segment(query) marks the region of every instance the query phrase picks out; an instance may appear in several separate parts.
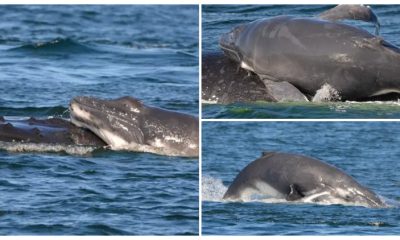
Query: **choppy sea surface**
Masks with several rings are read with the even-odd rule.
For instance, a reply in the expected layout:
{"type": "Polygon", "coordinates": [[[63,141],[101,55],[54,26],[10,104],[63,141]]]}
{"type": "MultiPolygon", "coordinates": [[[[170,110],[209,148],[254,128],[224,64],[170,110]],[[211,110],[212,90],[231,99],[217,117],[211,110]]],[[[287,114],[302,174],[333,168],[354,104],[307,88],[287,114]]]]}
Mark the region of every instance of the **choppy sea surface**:
{"type": "MultiPolygon", "coordinates": [[[[68,103],[74,96],[87,95],[105,98],[116,98],[128,95],[142,100],[145,104],[182,112],[198,116],[198,6],[94,5],[28,5],[10,6],[0,5],[0,115],[21,118],[31,116],[40,118],[57,117],[69,118],[68,103]]],[[[198,235],[198,159],[160,156],[151,154],[77,148],[61,149],[56,147],[46,152],[33,152],[17,153],[0,149],[0,235],[7,235],[194,235],[198,235]]]]}
{"type": "Polygon", "coordinates": [[[400,180],[399,167],[400,151],[398,147],[400,140],[399,123],[395,122],[203,122],[202,137],[202,231],[203,235],[400,235],[400,180]],[[221,199],[229,185],[240,171],[251,162],[260,157],[262,151],[276,151],[294,153],[310,156],[336,166],[354,178],[363,185],[371,189],[384,199],[391,206],[387,208],[371,208],[333,203],[328,205],[305,203],[292,203],[285,201],[270,201],[226,202],[221,199]]]}
{"type": "MultiPolygon", "coordinates": [[[[224,105],[203,103],[203,117],[206,118],[400,118],[400,105],[398,101],[387,101],[385,102],[365,102],[361,103],[357,102],[321,103],[270,103],[236,104],[224,105]]],[[[281,15],[289,15],[303,17],[313,17],[330,8],[335,5],[224,5],[202,5],[202,44],[203,52],[211,52],[220,51],[218,43],[219,39],[222,34],[230,31],[233,27],[243,23],[247,23],[262,18],[266,18],[281,15]]],[[[381,37],[395,45],[400,46],[400,5],[373,5],[372,8],[380,20],[381,26],[381,37]]],[[[376,30],[373,25],[359,21],[346,21],[346,22],[366,29],[372,33],[376,30]]]]}

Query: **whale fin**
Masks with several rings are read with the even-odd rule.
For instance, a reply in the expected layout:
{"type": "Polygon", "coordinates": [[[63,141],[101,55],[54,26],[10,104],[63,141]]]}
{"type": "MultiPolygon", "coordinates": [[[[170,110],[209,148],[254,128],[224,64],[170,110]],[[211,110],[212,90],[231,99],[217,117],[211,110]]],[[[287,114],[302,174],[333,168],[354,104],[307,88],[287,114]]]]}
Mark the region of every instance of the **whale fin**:
{"type": "Polygon", "coordinates": [[[333,8],[323,12],[317,16],[324,20],[335,21],[348,19],[349,20],[359,20],[373,23],[375,26],[375,35],[379,35],[380,29],[380,23],[378,18],[369,6],[367,6],[360,4],[342,4],[344,5],[339,5],[333,8]]]}
{"type": "Polygon", "coordinates": [[[274,81],[267,79],[262,79],[262,80],[266,88],[268,93],[278,102],[301,102],[308,101],[307,97],[302,93],[294,86],[290,83],[285,81],[279,81],[281,82],[274,81]]]}
{"type": "Polygon", "coordinates": [[[288,195],[286,196],[286,200],[289,201],[295,201],[304,197],[304,195],[299,191],[298,187],[294,184],[290,184],[290,191],[288,195]]]}
{"type": "Polygon", "coordinates": [[[273,155],[277,152],[263,151],[261,155],[263,157],[268,157],[273,155]]]}

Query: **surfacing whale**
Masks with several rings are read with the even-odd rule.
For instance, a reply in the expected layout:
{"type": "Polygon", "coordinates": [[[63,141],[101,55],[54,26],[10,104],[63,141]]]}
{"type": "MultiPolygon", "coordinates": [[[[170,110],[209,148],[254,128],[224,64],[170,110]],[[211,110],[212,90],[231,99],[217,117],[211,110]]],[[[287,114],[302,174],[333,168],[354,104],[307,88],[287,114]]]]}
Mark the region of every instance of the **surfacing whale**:
{"type": "Polygon", "coordinates": [[[75,97],[70,104],[70,112],[71,122],[77,126],[89,129],[115,150],[127,150],[145,152],[149,152],[164,155],[193,157],[198,156],[199,147],[199,125],[198,118],[185,114],[166,110],[154,107],[147,106],[137,99],[130,97],[124,97],[113,100],[105,100],[92,97],[75,97]]]}
{"type": "Polygon", "coordinates": [[[385,207],[386,205],[377,194],[363,186],[350,176],[339,169],[333,166],[316,159],[310,157],[294,154],[275,152],[264,152],[263,156],[247,165],[236,177],[226,192],[223,198],[226,200],[236,201],[245,199],[252,195],[263,196],[286,199],[288,201],[294,201],[350,204],[371,207],[385,207]]]}
{"type": "Polygon", "coordinates": [[[249,23],[240,25],[222,36],[220,40],[220,46],[227,56],[239,63],[241,67],[255,73],[263,80],[278,82],[286,82],[293,85],[306,95],[314,96],[320,88],[328,86],[336,91],[341,98],[336,100],[358,100],[394,92],[400,92],[400,49],[378,36],[372,34],[360,28],[346,24],[330,21],[325,21],[313,18],[299,18],[287,16],[279,16],[266,19],[262,19],[249,23]]]}

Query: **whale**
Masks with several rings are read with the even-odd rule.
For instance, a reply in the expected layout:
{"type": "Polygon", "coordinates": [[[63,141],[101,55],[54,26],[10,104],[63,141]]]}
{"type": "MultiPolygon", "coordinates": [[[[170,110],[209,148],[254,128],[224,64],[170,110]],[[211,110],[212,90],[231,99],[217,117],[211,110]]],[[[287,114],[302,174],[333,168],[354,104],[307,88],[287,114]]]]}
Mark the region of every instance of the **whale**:
{"type": "Polygon", "coordinates": [[[400,92],[400,49],[382,38],[372,34],[363,29],[343,23],[309,18],[300,18],[289,16],[278,16],[270,18],[257,20],[250,23],[239,25],[229,32],[222,35],[219,45],[227,56],[238,63],[243,68],[255,73],[262,79],[277,82],[288,82],[297,88],[306,95],[313,96],[326,85],[341,96],[334,100],[358,100],[381,95],[400,92]]]}
{"type": "Polygon", "coordinates": [[[379,35],[381,25],[377,16],[372,10],[369,6],[367,6],[360,4],[341,4],[343,5],[338,5],[333,8],[327,10],[318,15],[318,18],[325,20],[335,21],[346,20],[359,20],[373,23],[375,26],[375,35],[379,35]]]}
{"type": "Polygon", "coordinates": [[[258,75],[264,81],[282,82],[293,85],[311,100],[322,89],[327,88],[338,96],[328,100],[333,101],[347,100],[362,101],[382,96],[400,92],[399,66],[400,62],[400,49],[382,38],[361,28],[340,22],[337,20],[348,19],[360,20],[375,23],[378,35],[380,24],[377,17],[370,8],[362,5],[340,5],[322,13],[318,17],[307,18],[288,16],[279,16],[261,19],[236,26],[229,32],[223,34],[220,39],[219,44],[226,56],[235,61],[243,68],[258,75]]]}
{"type": "Polygon", "coordinates": [[[280,102],[287,101],[285,102],[307,101],[307,97],[291,84],[280,82],[268,81],[264,81],[257,75],[240,67],[238,63],[225,56],[222,52],[211,52],[202,54],[202,101],[223,104],[228,104],[238,102],[280,102]]]}
{"type": "Polygon", "coordinates": [[[377,208],[386,206],[379,196],[371,190],[357,182],[354,178],[337,168],[320,160],[306,156],[297,154],[278,152],[264,152],[261,157],[248,164],[235,178],[225,193],[223,199],[229,201],[243,201],[250,196],[264,196],[292,201],[302,202],[333,203],[351,204],[361,206],[377,208]]]}
{"type": "Polygon", "coordinates": [[[80,96],[72,99],[69,106],[71,122],[78,127],[86,128],[95,134],[107,144],[112,150],[124,150],[142,152],[148,152],[162,155],[175,156],[194,157],[198,156],[199,148],[199,123],[198,118],[187,114],[167,110],[146,105],[138,99],[131,97],[124,97],[110,100],[86,96],[80,96]]]}
{"type": "Polygon", "coordinates": [[[32,117],[28,118],[9,118],[0,116],[0,141],[4,142],[25,143],[44,143],[51,144],[74,145],[82,145],[100,147],[104,147],[106,143],[89,130],[77,127],[66,119],[58,118],[54,118],[40,119],[32,117]]]}

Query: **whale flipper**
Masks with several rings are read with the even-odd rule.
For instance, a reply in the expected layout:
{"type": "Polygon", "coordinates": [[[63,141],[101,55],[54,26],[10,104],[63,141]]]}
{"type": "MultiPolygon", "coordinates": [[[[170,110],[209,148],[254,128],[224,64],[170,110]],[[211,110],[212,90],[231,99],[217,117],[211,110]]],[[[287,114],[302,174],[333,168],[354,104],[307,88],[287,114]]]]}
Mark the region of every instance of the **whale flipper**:
{"type": "Polygon", "coordinates": [[[301,102],[308,101],[307,97],[302,93],[294,86],[290,83],[285,81],[281,81],[279,82],[271,80],[265,78],[261,80],[264,82],[264,83],[269,94],[278,102],[301,102]]]}
{"type": "Polygon", "coordinates": [[[299,191],[298,187],[294,184],[290,184],[290,191],[288,195],[286,196],[286,200],[289,201],[295,201],[304,197],[304,195],[299,191]]]}

